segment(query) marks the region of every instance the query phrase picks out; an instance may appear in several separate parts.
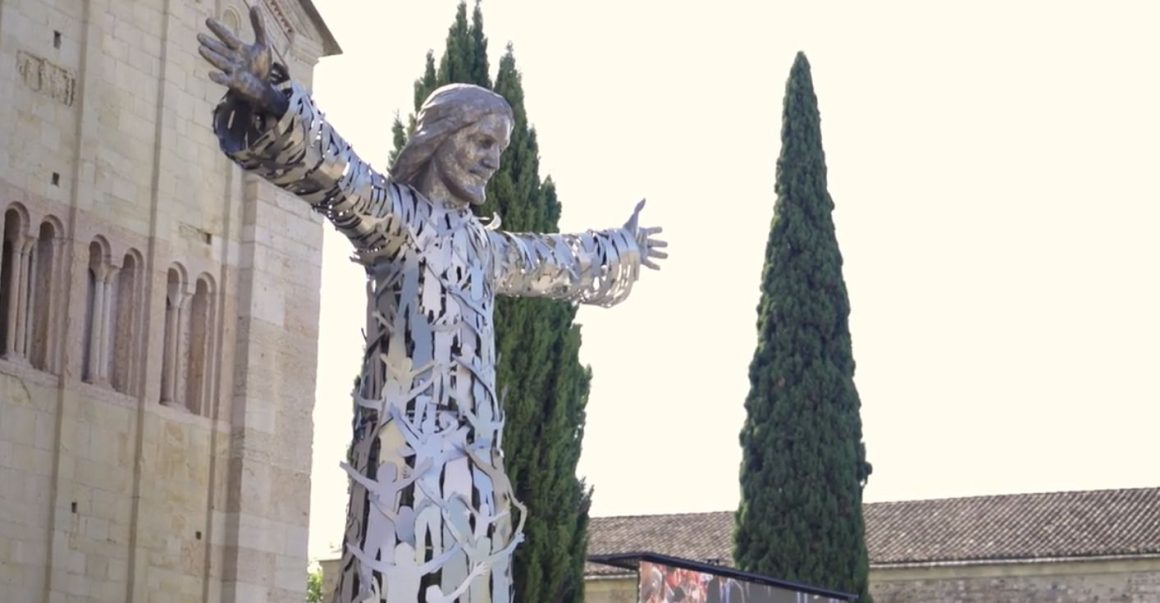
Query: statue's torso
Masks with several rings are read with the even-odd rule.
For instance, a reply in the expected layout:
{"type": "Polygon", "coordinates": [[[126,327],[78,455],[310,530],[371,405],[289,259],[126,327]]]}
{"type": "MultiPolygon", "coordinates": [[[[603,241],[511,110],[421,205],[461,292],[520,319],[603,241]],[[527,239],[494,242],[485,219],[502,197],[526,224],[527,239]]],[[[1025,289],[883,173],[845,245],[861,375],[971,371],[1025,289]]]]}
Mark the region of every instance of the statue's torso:
{"type": "Polygon", "coordinates": [[[503,427],[502,414],[495,391],[495,359],[492,315],[495,295],[491,244],[487,229],[467,210],[448,209],[431,204],[408,188],[390,186],[397,215],[388,226],[388,244],[379,249],[360,251],[359,258],[368,271],[366,352],[359,390],[351,473],[358,477],[353,487],[347,549],[360,557],[349,562],[368,565],[358,574],[366,578],[379,562],[388,601],[415,601],[419,577],[433,570],[418,570],[418,564],[434,563],[440,577],[436,583],[446,593],[467,584],[471,567],[488,567],[492,580],[470,581],[471,601],[506,601],[511,584],[507,560],[512,544],[511,493],[503,475],[499,445],[503,427]],[[475,517],[475,527],[468,527],[468,517],[475,517]]]}
{"type": "Polygon", "coordinates": [[[469,209],[450,209],[429,202],[408,188],[391,187],[401,198],[398,202],[407,209],[392,227],[391,245],[372,254],[362,254],[368,277],[367,292],[366,354],[361,396],[404,405],[409,414],[424,412],[421,406],[476,412],[478,405],[486,405],[485,414],[495,413],[495,353],[493,319],[494,294],[493,258],[487,230],[469,209]]]}

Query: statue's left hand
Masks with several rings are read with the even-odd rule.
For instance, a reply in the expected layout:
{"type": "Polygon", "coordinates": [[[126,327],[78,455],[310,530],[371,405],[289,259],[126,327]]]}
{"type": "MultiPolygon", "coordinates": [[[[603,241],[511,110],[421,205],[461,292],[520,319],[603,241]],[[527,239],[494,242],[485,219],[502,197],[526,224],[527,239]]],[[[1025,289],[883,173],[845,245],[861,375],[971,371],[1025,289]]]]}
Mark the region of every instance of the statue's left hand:
{"type": "Polygon", "coordinates": [[[633,234],[641,253],[641,264],[655,270],[659,270],[659,265],[654,261],[667,258],[667,252],[660,250],[667,247],[667,242],[654,236],[664,231],[661,227],[640,227],[638,223],[639,214],[645,205],[645,201],[643,198],[636,206],[629,220],[625,223],[624,228],[633,234]]]}
{"type": "Polygon", "coordinates": [[[258,110],[281,117],[288,108],[288,99],[274,87],[269,78],[272,68],[272,56],[263,20],[257,6],[250,8],[250,18],[255,34],[255,41],[252,45],[243,43],[233,31],[215,19],[207,18],[206,25],[215,35],[216,39],[202,33],[198,33],[199,52],[204,59],[221,71],[210,72],[209,76],[211,80],[226,87],[250,103],[258,110]]]}

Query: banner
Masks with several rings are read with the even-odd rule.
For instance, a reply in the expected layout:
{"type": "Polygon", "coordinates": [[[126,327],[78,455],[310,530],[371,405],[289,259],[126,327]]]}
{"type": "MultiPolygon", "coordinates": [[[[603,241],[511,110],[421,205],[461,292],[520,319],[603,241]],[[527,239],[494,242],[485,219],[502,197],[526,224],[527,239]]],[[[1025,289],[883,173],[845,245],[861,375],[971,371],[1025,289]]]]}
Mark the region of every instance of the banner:
{"type": "Polygon", "coordinates": [[[639,603],[845,603],[845,599],[839,599],[792,589],[754,582],[743,579],[676,567],[641,560],[639,567],[639,603]]]}

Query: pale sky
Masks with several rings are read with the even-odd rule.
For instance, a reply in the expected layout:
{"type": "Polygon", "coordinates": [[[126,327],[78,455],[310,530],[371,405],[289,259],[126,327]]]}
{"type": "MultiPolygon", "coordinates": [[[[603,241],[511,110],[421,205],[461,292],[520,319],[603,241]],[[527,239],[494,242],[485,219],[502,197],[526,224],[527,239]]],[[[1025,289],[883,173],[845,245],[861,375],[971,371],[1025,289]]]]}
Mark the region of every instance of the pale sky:
{"type": "MultiPolygon", "coordinates": [[[[562,230],[619,226],[641,196],[650,199],[640,221],[664,226],[671,254],[662,271],[644,273],[628,301],[613,309],[583,308],[583,359],[594,371],[580,474],[595,486],[594,516],[734,510],[738,502],[739,434],[754,344],[760,270],[775,197],[773,190],[784,84],[796,51],[805,50],[813,68],[837,228],[852,307],[851,327],[868,457],[875,469],[864,494],[867,501],[1160,485],[1155,435],[1160,419],[1159,351],[1160,177],[1160,5],[1153,2],[849,2],[485,0],[483,7],[493,75],[506,42],[514,43],[530,120],[539,131],[541,175],[555,178],[563,206],[562,230]]],[[[385,168],[393,114],[408,111],[427,48],[441,52],[458,0],[314,0],[346,53],[319,62],[315,77],[316,100],[364,159],[385,168]]],[[[350,438],[351,383],[359,368],[364,291],[361,271],[348,261],[348,242],[326,227],[310,539],[311,558],[331,556],[341,543],[347,479],[338,467],[350,438]]]]}

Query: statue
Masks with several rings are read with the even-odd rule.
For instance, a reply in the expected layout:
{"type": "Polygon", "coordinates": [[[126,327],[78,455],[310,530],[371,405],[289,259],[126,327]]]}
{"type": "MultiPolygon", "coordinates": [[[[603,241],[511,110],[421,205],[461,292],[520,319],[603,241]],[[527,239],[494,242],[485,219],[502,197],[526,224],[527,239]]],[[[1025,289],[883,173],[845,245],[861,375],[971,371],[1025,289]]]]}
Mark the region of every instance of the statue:
{"type": "Polygon", "coordinates": [[[497,390],[492,309],[496,295],[537,296],[605,306],[614,305],[627,297],[642,265],[657,270],[666,243],[655,237],[662,229],[638,227],[641,200],[623,227],[577,234],[520,234],[501,231],[495,221],[485,225],[472,214],[471,206],[484,202],[486,184],[497,168],[513,127],[512,109],[502,97],[481,87],[455,84],[435,90],[421,108],[416,129],[388,177],[378,173],[359,158],[318,111],[308,93],[272,58],[260,12],[250,9],[256,42],[247,45],[219,21],[206,21],[215,37],[199,34],[199,53],[217,69],[208,77],[229,89],[214,113],[214,130],[225,153],[243,168],[302,198],[349,238],[368,277],[365,356],[355,400],[352,454],[344,468],[352,479],[338,601],[504,603],[512,600],[511,555],[521,540],[524,512],[504,471],[501,444],[504,416],[497,390]]]}

